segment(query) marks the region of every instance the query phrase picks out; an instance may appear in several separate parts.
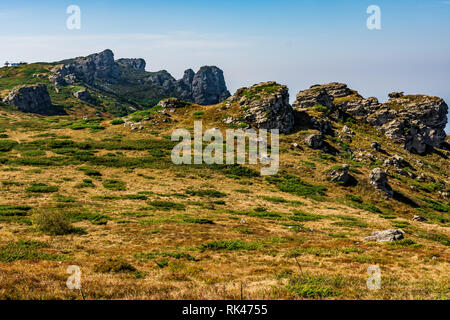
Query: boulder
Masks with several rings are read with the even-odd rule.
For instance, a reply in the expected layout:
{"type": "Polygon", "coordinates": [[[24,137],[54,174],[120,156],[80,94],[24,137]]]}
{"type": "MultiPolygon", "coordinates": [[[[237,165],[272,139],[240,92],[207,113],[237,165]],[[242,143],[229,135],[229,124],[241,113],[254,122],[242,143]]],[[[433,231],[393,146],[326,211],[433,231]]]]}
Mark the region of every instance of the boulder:
{"type": "Polygon", "coordinates": [[[289,94],[286,86],[277,84],[276,82],[265,82],[253,86],[249,88],[240,88],[233,96],[229,98],[229,102],[235,102],[239,104],[243,112],[243,117],[246,122],[256,128],[269,130],[273,129],[277,129],[282,133],[291,133],[294,127],[294,119],[293,110],[289,102],[289,94]]]}
{"type": "Polygon", "coordinates": [[[96,104],[97,102],[97,101],[90,93],[87,89],[82,89],[74,93],[74,96],[84,102],[91,104],[96,104]]]}
{"type": "Polygon", "coordinates": [[[350,166],[347,164],[345,164],[338,168],[334,168],[328,172],[328,174],[330,181],[338,183],[344,185],[348,185],[351,179],[351,177],[349,174],[349,170],[350,166]]]}
{"type": "Polygon", "coordinates": [[[398,169],[407,168],[411,167],[411,164],[402,157],[398,155],[394,155],[393,157],[386,160],[385,159],[384,166],[393,166],[398,169]]]}
{"type": "Polygon", "coordinates": [[[378,190],[384,193],[388,199],[392,198],[394,194],[394,193],[391,187],[388,183],[387,173],[380,168],[376,168],[374,169],[373,169],[369,176],[369,182],[378,190]]]}
{"type": "Polygon", "coordinates": [[[26,85],[15,87],[3,100],[4,103],[18,107],[20,111],[28,113],[47,114],[54,114],[56,108],[52,104],[51,99],[49,93],[45,84],[36,84],[34,85],[26,85]]]}
{"type": "Polygon", "coordinates": [[[305,139],[305,143],[310,147],[314,149],[319,149],[323,146],[324,142],[324,138],[322,134],[310,134],[312,135],[308,135],[305,139]]]}
{"type": "Polygon", "coordinates": [[[368,241],[387,242],[391,242],[400,240],[404,239],[404,232],[400,229],[387,229],[389,230],[377,231],[372,233],[371,236],[366,237],[361,241],[368,241]]]}
{"type": "Polygon", "coordinates": [[[421,222],[427,221],[427,219],[418,215],[414,215],[412,219],[412,221],[416,221],[421,222]]]}

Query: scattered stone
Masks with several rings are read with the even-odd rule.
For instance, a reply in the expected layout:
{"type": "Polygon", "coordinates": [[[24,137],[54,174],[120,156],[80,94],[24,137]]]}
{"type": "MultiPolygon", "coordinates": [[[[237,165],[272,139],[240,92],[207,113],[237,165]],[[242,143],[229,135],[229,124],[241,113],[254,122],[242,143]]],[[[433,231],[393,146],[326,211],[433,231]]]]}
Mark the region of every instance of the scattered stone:
{"type": "Polygon", "coordinates": [[[400,229],[390,229],[388,230],[372,232],[371,236],[366,237],[361,241],[370,241],[385,242],[389,242],[401,240],[404,238],[404,232],[400,229]]]}
{"type": "Polygon", "coordinates": [[[418,215],[414,215],[414,218],[413,216],[412,221],[416,221],[421,222],[427,221],[427,219],[418,215]]]}
{"type": "Polygon", "coordinates": [[[410,168],[411,166],[409,162],[407,161],[402,157],[398,155],[394,155],[393,157],[386,160],[385,159],[384,166],[393,166],[398,169],[406,168],[410,168]]]}
{"type": "Polygon", "coordinates": [[[388,183],[387,173],[380,168],[374,168],[370,174],[369,179],[370,184],[372,184],[378,190],[382,192],[386,195],[387,199],[391,199],[393,197],[394,193],[391,187],[388,183]]]}
{"type": "Polygon", "coordinates": [[[310,147],[314,149],[319,149],[323,146],[324,142],[324,139],[322,134],[310,134],[312,135],[308,135],[305,139],[305,143],[310,147]]]}
{"type": "Polygon", "coordinates": [[[350,167],[348,164],[343,164],[340,168],[334,169],[328,172],[328,175],[330,179],[330,181],[338,183],[343,185],[347,185],[350,181],[351,177],[348,172],[350,167]]]}
{"type": "Polygon", "coordinates": [[[356,134],[347,126],[345,124],[342,130],[342,133],[352,136],[356,134]]]}

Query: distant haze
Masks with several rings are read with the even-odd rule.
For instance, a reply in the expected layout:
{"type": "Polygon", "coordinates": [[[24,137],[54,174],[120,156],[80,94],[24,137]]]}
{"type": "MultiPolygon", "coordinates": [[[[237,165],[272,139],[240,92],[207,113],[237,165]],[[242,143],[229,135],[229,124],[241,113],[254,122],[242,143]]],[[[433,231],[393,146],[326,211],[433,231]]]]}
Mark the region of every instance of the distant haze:
{"type": "Polygon", "coordinates": [[[108,48],[113,50],[117,59],[123,57],[145,58],[149,72],[165,69],[178,79],[186,68],[197,70],[202,65],[215,65],[223,69],[229,90],[233,93],[237,88],[264,81],[273,80],[289,86],[292,101],[297,92],[314,84],[335,81],[346,83],[365,97],[374,96],[385,102],[388,92],[403,91],[408,94],[419,93],[440,96],[450,103],[450,2],[436,0],[357,1],[307,0],[303,1],[285,0],[208,1],[200,0],[180,1],[176,0],[156,1],[65,1],[57,0],[30,1],[19,0],[0,3],[0,61],[19,62],[56,61],[101,51],[108,48]],[[375,3],[381,8],[382,29],[370,31],[366,28],[367,7],[375,3]],[[68,30],[66,8],[75,2],[81,9],[81,30],[68,30]]]}

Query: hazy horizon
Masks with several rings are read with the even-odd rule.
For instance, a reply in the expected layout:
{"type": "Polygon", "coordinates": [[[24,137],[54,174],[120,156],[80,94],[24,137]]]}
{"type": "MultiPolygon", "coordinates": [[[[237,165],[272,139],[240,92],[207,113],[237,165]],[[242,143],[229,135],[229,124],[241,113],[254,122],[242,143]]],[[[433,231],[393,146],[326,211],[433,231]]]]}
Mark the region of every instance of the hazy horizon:
{"type": "Polygon", "coordinates": [[[213,3],[201,0],[188,1],[129,1],[126,5],[116,1],[42,1],[38,4],[32,1],[20,1],[0,5],[0,39],[2,46],[0,61],[50,62],[78,56],[83,56],[109,48],[115,53],[115,58],[145,58],[148,71],[166,70],[179,79],[187,68],[197,70],[204,65],[215,65],[223,69],[229,90],[233,93],[236,89],[264,81],[272,80],[288,86],[292,100],[298,92],[316,83],[343,82],[366,97],[373,96],[384,102],[389,92],[402,91],[408,94],[425,94],[439,96],[450,102],[450,1],[429,0],[369,1],[269,1],[265,0],[240,2],[233,0],[223,3],[213,3]],[[74,4],[81,8],[81,30],[70,30],[66,28],[67,7],[74,4]],[[381,30],[367,30],[367,6],[377,4],[381,9],[381,30]]]}

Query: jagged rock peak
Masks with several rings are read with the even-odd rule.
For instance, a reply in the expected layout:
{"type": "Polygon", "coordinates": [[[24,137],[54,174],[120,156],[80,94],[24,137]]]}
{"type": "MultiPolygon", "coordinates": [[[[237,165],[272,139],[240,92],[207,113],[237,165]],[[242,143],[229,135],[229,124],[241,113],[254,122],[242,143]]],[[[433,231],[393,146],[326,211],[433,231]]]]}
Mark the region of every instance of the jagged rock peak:
{"type": "MultiPolygon", "coordinates": [[[[224,77],[223,71],[215,66],[202,66],[192,79],[192,86],[191,84],[193,102],[204,105],[216,104],[230,97],[230,93],[227,89],[224,77]]],[[[193,75],[190,72],[189,75],[193,75]]]]}
{"type": "Polygon", "coordinates": [[[263,82],[248,88],[241,88],[232,96],[227,100],[232,103],[237,102],[242,109],[245,121],[254,127],[264,129],[277,129],[282,133],[291,133],[294,127],[294,119],[293,110],[289,102],[289,97],[288,88],[275,82],[263,82]]]}

